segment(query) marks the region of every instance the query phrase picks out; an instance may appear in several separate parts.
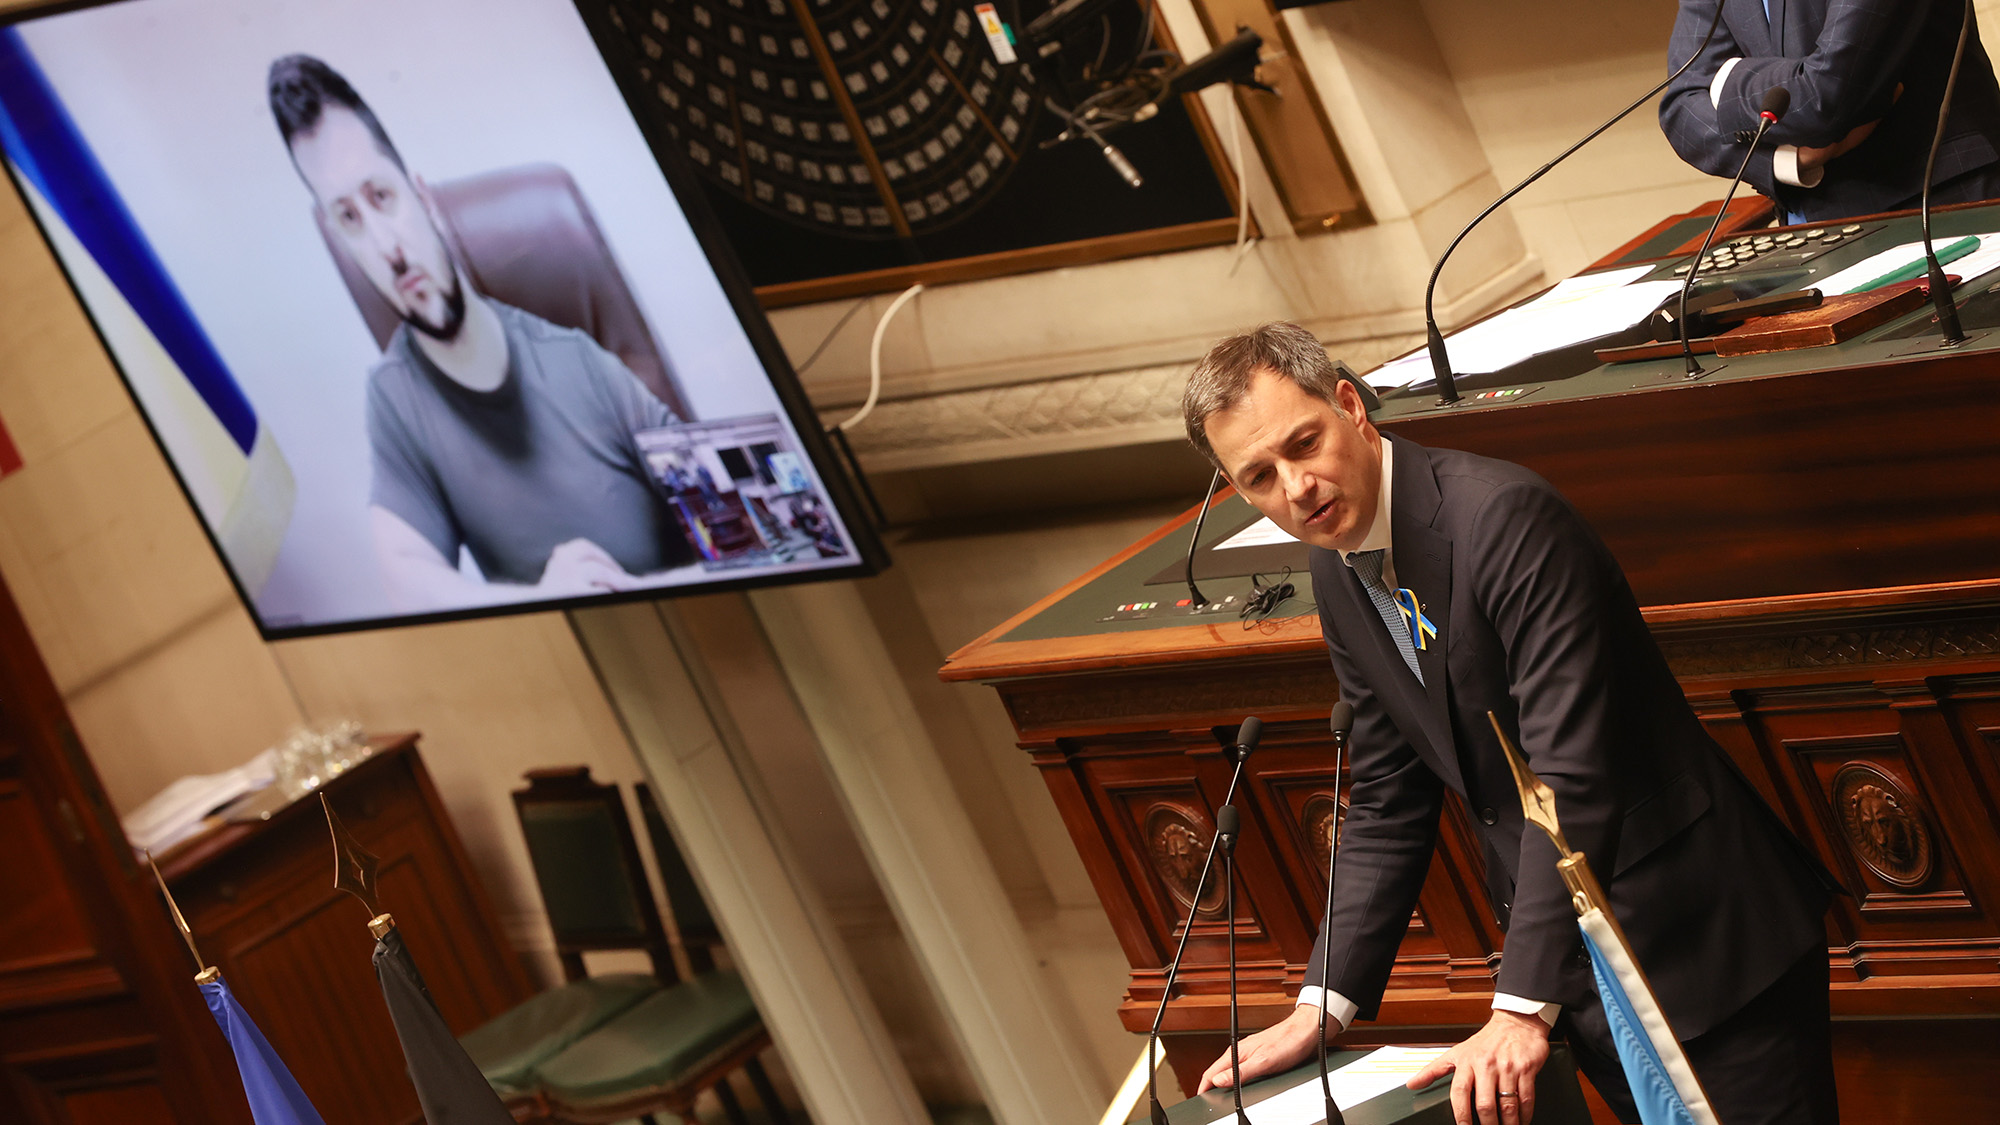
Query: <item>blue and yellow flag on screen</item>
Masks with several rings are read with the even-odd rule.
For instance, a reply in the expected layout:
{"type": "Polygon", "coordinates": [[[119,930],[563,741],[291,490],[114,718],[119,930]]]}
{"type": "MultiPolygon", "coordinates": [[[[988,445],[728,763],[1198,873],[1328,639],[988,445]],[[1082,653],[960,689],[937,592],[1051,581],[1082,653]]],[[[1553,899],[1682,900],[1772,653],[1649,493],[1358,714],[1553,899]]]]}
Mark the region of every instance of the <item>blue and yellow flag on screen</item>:
{"type": "Polygon", "coordinates": [[[270,575],[292,511],[296,487],[287,462],[72,119],[17,28],[0,28],[0,140],[21,190],[117,360],[128,385],[242,584],[253,595],[270,575]]]}

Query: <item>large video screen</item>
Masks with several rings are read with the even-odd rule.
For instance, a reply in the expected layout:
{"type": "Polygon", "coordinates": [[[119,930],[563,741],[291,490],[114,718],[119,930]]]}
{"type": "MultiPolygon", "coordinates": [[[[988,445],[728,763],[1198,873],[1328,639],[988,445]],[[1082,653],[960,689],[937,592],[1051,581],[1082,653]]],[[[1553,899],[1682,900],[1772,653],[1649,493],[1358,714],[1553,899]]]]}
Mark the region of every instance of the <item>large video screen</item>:
{"type": "Polygon", "coordinates": [[[0,25],[0,145],[13,181],[45,234],[264,634],[273,637],[729,586],[868,573],[881,563],[786,362],[695,190],[642,128],[577,7],[566,0],[122,0],[0,25]]]}

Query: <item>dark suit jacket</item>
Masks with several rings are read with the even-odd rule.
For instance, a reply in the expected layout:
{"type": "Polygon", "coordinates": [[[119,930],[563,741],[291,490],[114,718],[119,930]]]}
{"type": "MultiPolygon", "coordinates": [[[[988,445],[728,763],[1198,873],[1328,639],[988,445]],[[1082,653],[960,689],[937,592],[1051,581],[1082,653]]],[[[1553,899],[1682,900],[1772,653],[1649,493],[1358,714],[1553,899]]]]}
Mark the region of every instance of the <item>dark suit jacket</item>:
{"type": "Polygon", "coordinates": [[[1342,697],[1355,707],[1350,803],[1338,854],[1335,901],[1305,980],[1318,984],[1328,929],[1334,934],[1331,986],[1373,1018],[1429,864],[1447,788],[1465,797],[1484,845],[1489,897],[1506,934],[1497,990],[1572,1006],[1591,1000],[1591,979],[1553,845],[1538,829],[1527,831],[1514,782],[1485,714],[1491,710],[1552,790],[1569,844],[1585,852],[1679,1036],[1699,1035],[1745,1004],[1825,936],[1822,920],[1832,879],[1783,826],[1699,724],[1654,642],[1618,564],[1585,522],[1546,481],[1516,465],[1388,438],[1393,447],[1392,534],[1398,584],[1413,591],[1439,634],[1419,656],[1425,683],[1411,674],[1359,580],[1334,551],[1311,550],[1313,586],[1342,697]]]}
{"type": "MultiPolygon", "coordinates": [[[[1763,95],[1780,84],[1791,93],[1791,106],[1750,161],[1745,181],[1762,194],[1814,222],[1915,206],[1963,10],[1958,0],[1771,0],[1768,24],[1761,0],[1724,0],[1723,22],[1700,60],[1670,86],[1660,106],[1661,125],[1669,141],[1685,161],[1715,176],[1733,177],[1747,149],[1735,134],[1755,128],[1763,95]],[[1864,143],[1826,165],[1822,182],[1811,190],[1778,184],[1773,174],[1773,150],[1781,144],[1821,147],[1837,142],[1855,127],[1876,119],[1881,122],[1864,143]],[[1709,87],[1724,61],[1740,56],[1718,106],[1711,106],[1709,87]]],[[[1934,202],[1985,199],[2000,185],[2000,88],[1975,26],[1961,71],[1935,173],[1934,202]]],[[[1669,68],[1677,68],[1693,53],[1715,12],[1714,0],[1682,0],[1669,48],[1669,68]]]]}

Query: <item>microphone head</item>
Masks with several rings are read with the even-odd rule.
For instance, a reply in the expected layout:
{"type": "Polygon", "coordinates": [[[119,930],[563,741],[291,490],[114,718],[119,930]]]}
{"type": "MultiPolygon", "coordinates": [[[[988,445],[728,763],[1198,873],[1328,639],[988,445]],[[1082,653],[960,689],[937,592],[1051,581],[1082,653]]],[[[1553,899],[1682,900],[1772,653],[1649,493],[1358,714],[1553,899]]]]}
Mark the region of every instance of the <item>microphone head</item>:
{"type": "Polygon", "coordinates": [[[1216,826],[1218,836],[1234,840],[1239,834],[1241,826],[1239,810],[1232,804],[1225,804],[1217,811],[1216,826]]]}
{"type": "Polygon", "coordinates": [[[1338,738],[1344,739],[1351,731],[1354,720],[1354,709],[1351,703],[1343,700],[1336,703],[1331,710],[1329,726],[1333,734],[1338,738]]]}
{"type": "Polygon", "coordinates": [[[1783,117],[1789,108],[1791,97],[1787,88],[1780,86],[1774,86],[1765,93],[1760,104],[1760,115],[1768,118],[1774,122],[1783,117]]]}
{"type": "Polygon", "coordinates": [[[1239,728],[1237,736],[1237,746],[1245,751],[1254,749],[1257,745],[1261,735],[1261,721],[1258,717],[1250,716],[1243,721],[1239,728]]]}

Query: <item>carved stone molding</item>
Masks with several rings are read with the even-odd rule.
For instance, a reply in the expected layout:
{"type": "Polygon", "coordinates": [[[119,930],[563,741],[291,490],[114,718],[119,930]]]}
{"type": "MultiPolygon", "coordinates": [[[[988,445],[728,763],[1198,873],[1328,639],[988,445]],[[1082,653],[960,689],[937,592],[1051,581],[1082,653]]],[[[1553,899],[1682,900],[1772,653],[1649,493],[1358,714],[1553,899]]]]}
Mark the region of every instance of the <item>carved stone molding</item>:
{"type": "Polygon", "coordinates": [[[1842,766],[1831,781],[1831,799],[1838,822],[1850,848],[1868,869],[1891,885],[1904,890],[1918,890],[1929,882],[1935,869],[1935,849],[1931,832],[1917,799],[1885,772],[1870,763],[1854,762],[1842,766]]]}
{"type": "MultiPolygon", "coordinates": [[[[1071,451],[1174,440],[1183,433],[1178,402],[1194,359],[1184,361],[993,385],[884,401],[848,438],[869,472],[893,472],[1071,451]]],[[[1390,335],[1327,341],[1330,352],[1363,371],[1422,342],[1418,334],[1394,333],[1390,335]]],[[[825,421],[835,423],[852,411],[846,408],[826,412],[825,421]]]]}
{"type": "Polygon", "coordinates": [[[1743,638],[1662,638],[1661,647],[1677,677],[1686,677],[1735,673],[1888,664],[2000,654],[2000,618],[1976,618],[1964,620],[1910,625],[1891,625],[1873,629],[1743,638]]]}
{"type": "Polygon", "coordinates": [[[1182,911],[1193,909],[1196,915],[1210,919],[1222,917],[1224,893],[1219,878],[1212,878],[1197,904],[1195,894],[1213,831],[1202,816],[1185,806],[1170,802],[1159,802],[1146,811],[1143,827],[1146,852],[1159,878],[1182,911]]]}

